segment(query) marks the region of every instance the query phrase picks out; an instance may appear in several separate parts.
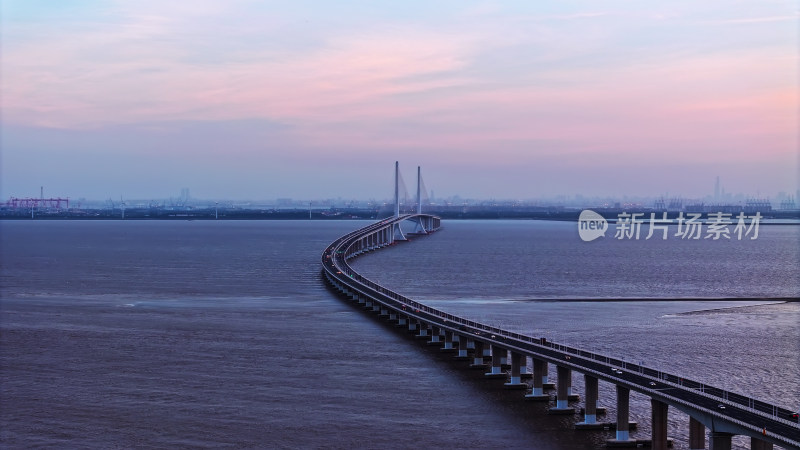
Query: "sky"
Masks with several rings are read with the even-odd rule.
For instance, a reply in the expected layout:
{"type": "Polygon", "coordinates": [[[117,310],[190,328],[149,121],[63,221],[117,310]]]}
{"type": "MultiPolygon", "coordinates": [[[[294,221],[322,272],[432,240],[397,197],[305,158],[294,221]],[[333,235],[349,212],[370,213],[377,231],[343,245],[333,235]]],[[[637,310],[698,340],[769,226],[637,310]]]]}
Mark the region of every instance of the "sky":
{"type": "Polygon", "coordinates": [[[0,4],[0,199],[40,195],[90,199],[175,197],[186,187],[194,198],[225,199],[326,198],[383,199],[392,196],[394,163],[397,159],[409,186],[419,164],[427,187],[440,197],[527,199],[559,195],[660,195],[700,197],[713,193],[717,175],[726,191],[765,196],[797,191],[800,177],[798,154],[798,9],[796,1],[752,0],[587,1],[372,1],[136,0],[3,0],[0,4]]]}

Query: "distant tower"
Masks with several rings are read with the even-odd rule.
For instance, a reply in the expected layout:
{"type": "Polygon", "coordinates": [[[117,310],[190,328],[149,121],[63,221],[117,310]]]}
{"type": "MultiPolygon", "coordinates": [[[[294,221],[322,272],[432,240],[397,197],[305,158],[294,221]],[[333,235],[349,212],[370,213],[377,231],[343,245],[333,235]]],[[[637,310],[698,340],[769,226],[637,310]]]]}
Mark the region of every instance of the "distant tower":
{"type": "Polygon", "coordinates": [[[717,175],[716,180],[714,194],[714,200],[719,202],[720,198],[720,179],[717,175]]]}
{"type": "Polygon", "coordinates": [[[417,214],[421,214],[422,212],[422,208],[421,185],[421,169],[418,165],[417,182],[417,214]]]}
{"type": "Polygon", "coordinates": [[[400,162],[396,161],[395,166],[395,176],[394,197],[395,205],[394,216],[395,218],[399,217],[399,204],[400,206],[399,199],[399,163],[400,162]]]}
{"type": "MultiPolygon", "coordinates": [[[[396,161],[395,166],[395,184],[394,189],[395,203],[394,218],[400,218],[399,203],[399,163],[400,162],[396,161]]],[[[400,226],[400,222],[393,224],[393,230],[392,232],[394,237],[393,240],[407,240],[400,226]]]]}

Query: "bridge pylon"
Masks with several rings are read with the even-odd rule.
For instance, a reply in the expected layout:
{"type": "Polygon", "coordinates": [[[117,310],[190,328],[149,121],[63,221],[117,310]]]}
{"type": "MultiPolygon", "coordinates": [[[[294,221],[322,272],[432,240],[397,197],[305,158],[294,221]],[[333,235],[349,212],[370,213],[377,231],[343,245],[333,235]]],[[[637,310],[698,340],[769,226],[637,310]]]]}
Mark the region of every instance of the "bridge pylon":
{"type": "MultiPolygon", "coordinates": [[[[419,165],[417,168],[417,185],[416,208],[416,214],[422,214],[422,207],[421,184],[421,169],[419,165]]],[[[415,226],[414,231],[415,234],[426,234],[428,233],[423,222],[423,220],[420,216],[415,222],[415,226]]]]}
{"type": "MultiPolygon", "coordinates": [[[[400,214],[399,187],[399,163],[397,160],[395,163],[395,175],[394,198],[395,202],[394,215],[395,218],[399,218],[400,214]]],[[[400,226],[399,221],[392,226],[393,232],[393,241],[403,240],[407,240],[407,239],[400,226]]]]}

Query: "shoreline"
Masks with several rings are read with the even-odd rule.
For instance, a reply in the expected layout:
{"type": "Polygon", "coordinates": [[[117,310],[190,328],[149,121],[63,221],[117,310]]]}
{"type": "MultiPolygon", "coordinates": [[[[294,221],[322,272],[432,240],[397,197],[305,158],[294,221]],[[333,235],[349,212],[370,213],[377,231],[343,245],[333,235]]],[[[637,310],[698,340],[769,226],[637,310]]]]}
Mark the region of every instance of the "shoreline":
{"type": "MultiPolygon", "coordinates": [[[[373,214],[363,214],[341,212],[335,213],[314,213],[310,219],[308,211],[300,212],[259,212],[225,213],[215,217],[213,211],[210,215],[206,212],[200,212],[192,214],[131,214],[127,212],[124,218],[118,213],[112,214],[104,213],[82,214],[66,213],[44,213],[34,216],[18,214],[12,215],[0,213],[0,221],[50,221],[54,220],[71,221],[229,221],[256,220],[315,221],[358,220],[375,221],[381,218],[373,214]]],[[[490,216],[482,214],[467,214],[451,215],[431,212],[444,220],[517,221],[529,221],[578,222],[578,215],[505,215],[490,216]]],[[[759,225],[800,225],[800,215],[762,215],[759,225]]],[[[606,214],[604,218],[612,225],[616,223],[617,217],[606,214]]],[[[701,219],[703,224],[709,221],[708,215],[704,214],[701,219]]],[[[649,218],[644,218],[641,224],[649,225],[649,218]]],[[[676,217],[668,216],[668,220],[676,220],[676,217]]],[[[734,215],[730,220],[736,220],[734,215]]]]}

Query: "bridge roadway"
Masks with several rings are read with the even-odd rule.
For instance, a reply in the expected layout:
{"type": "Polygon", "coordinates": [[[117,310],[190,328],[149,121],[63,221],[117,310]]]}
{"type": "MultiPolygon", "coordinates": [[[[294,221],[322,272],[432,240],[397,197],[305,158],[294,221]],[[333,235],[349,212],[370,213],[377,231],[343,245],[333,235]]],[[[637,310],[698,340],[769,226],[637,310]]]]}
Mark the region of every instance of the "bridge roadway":
{"type": "Polygon", "coordinates": [[[707,427],[712,433],[741,434],[786,448],[800,448],[800,426],[794,412],[771,404],[675,375],[618,359],[558,344],[542,338],[535,338],[459,317],[414,301],[360,275],[348,264],[347,260],[364,253],[396,243],[396,228],[401,222],[410,221],[427,225],[427,232],[436,231],[439,227],[439,218],[424,214],[409,214],[390,218],[353,231],[331,243],[322,254],[322,263],[325,277],[335,288],[353,297],[360,296],[370,299],[394,314],[451,332],[457,336],[476,341],[570,369],[643,394],[684,412],[707,427]]]}

